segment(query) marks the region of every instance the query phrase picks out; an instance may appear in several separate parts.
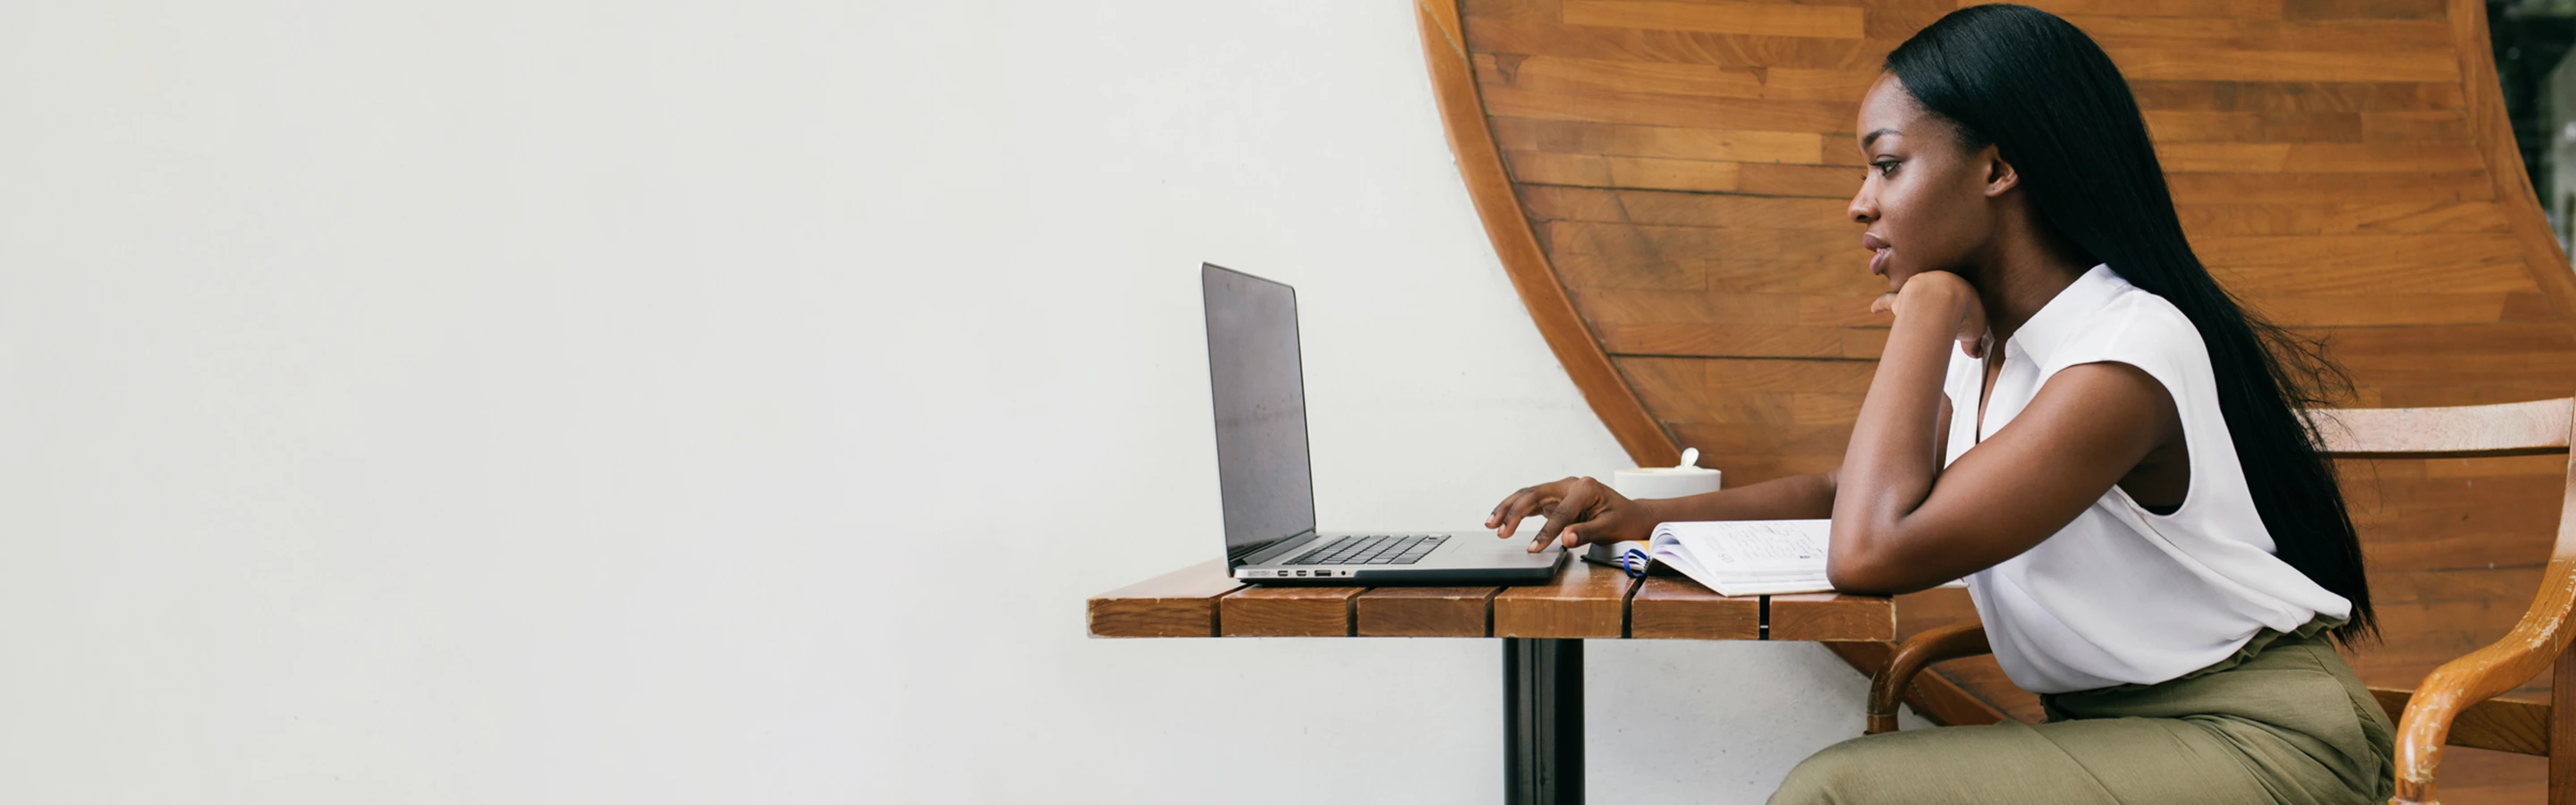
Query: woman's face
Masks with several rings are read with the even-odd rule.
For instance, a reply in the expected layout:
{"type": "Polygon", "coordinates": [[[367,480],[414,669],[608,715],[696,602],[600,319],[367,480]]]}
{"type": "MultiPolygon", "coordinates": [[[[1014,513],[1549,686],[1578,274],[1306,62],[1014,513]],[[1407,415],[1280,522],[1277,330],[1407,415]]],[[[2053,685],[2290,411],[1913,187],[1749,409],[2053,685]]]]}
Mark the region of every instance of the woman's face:
{"type": "Polygon", "coordinates": [[[1995,223],[1990,197],[2012,183],[1992,181],[2000,164],[1991,145],[1970,150],[1962,146],[1953,124],[1923,108],[1891,72],[1877,78],[1860,105],[1857,131],[1868,176],[1848,208],[1853,219],[1866,227],[1862,245],[1873,252],[1868,270],[1887,279],[1891,293],[1916,274],[1937,270],[1956,272],[1973,282],[1980,278],[1969,268],[1988,241],[1995,223]]]}

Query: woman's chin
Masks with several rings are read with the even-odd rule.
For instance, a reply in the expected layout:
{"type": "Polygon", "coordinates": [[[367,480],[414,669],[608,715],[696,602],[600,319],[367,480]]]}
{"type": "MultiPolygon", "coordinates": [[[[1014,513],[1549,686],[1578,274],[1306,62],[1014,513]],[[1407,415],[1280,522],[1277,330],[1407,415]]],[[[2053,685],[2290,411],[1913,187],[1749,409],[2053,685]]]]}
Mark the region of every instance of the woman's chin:
{"type": "Polygon", "coordinates": [[[1898,292],[1911,280],[1924,274],[1942,269],[1909,269],[1899,270],[1892,266],[1887,271],[1888,287],[1890,292],[1898,292]]]}

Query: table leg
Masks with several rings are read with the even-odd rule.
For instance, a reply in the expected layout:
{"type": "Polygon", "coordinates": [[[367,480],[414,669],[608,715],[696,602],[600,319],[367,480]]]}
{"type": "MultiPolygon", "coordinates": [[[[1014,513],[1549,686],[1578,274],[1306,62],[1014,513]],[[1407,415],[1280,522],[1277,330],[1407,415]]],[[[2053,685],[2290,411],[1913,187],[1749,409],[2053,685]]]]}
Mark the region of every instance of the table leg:
{"type": "Polygon", "coordinates": [[[1583,799],[1583,707],[1582,639],[1503,638],[1506,747],[1506,804],[1511,805],[1580,805],[1583,799]]]}

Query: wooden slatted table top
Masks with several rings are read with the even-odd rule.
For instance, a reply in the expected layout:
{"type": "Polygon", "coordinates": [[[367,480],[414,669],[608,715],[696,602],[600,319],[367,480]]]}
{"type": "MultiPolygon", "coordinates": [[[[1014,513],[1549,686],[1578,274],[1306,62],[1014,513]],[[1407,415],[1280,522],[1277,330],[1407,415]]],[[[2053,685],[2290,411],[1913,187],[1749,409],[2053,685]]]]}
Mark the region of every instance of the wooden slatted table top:
{"type": "Polygon", "coordinates": [[[1101,637],[1391,636],[1418,637],[1639,638],[1734,640],[1885,641],[1897,636],[1893,600],[1884,597],[1825,594],[1723,597],[1685,577],[1657,575],[1638,581],[1617,570],[1571,559],[1549,584],[1502,587],[1267,587],[1245,585],[1231,578],[1221,562],[1212,560],[1091,598],[1088,602],[1089,633],[1101,637]]]}

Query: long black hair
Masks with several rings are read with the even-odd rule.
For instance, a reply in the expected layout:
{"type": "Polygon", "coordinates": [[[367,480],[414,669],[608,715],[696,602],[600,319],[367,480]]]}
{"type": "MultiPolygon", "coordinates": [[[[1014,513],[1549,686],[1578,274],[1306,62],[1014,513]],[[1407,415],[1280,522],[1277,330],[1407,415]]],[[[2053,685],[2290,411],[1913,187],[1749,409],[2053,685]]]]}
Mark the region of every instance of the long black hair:
{"type": "Polygon", "coordinates": [[[2359,541],[2331,466],[2315,446],[2315,426],[2302,409],[2318,406],[2331,388],[2349,389],[2349,379],[2323,355],[2322,346],[2248,314],[2212,277],[2187,242],[2136,99],[2114,63],[2090,37],[2058,16],[2026,6],[1998,4],[1962,8],[1939,19],[1890,52],[1884,66],[1926,110],[1951,122],[1970,149],[1992,144],[2015,170],[2041,218],[2090,262],[2106,263],[2128,283],[2167,299],[2193,322],[2208,350],[2223,416],[2253,499],[2280,559],[2353,604],[2350,620],[2334,633],[2345,644],[2377,632],[2359,541]]]}

